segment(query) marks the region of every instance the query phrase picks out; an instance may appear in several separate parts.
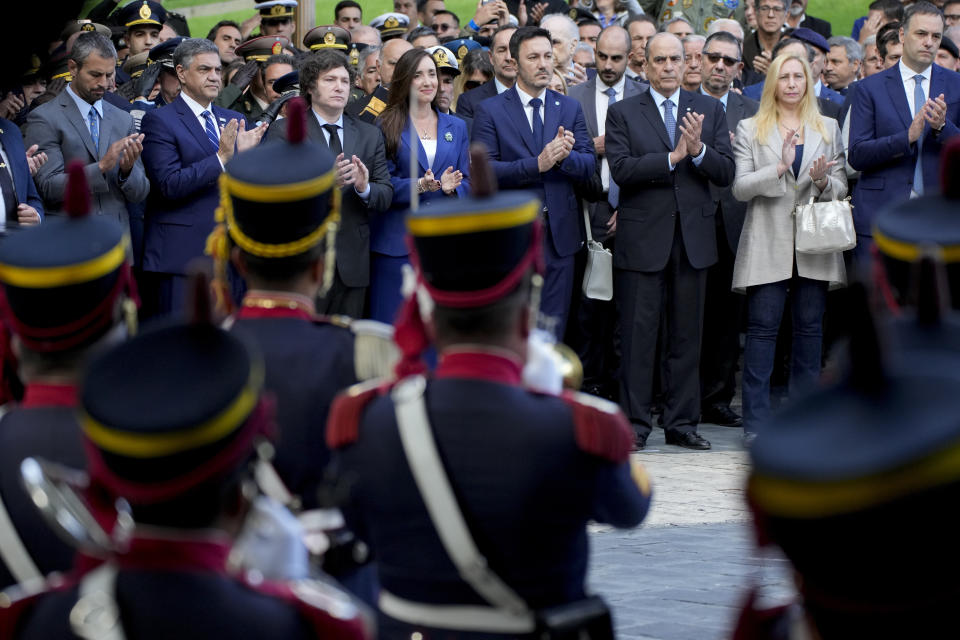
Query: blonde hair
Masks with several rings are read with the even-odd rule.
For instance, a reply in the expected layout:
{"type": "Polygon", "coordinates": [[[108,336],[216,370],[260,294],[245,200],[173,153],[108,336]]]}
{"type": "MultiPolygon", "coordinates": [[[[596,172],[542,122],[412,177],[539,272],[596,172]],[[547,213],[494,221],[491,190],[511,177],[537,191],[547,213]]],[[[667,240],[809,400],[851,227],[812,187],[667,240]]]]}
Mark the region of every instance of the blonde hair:
{"type": "Polygon", "coordinates": [[[758,139],[766,141],[771,134],[776,128],[780,115],[779,103],[776,98],[776,93],[778,86],[778,79],[783,65],[790,60],[797,60],[802,66],[806,80],[806,89],[799,107],[799,114],[801,123],[816,130],[826,142],[830,143],[830,138],[818,106],[811,69],[807,60],[797,54],[782,54],[773,60],[768,69],[760,103],[755,119],[758,139]]]}
{"type": "Polygon", "coordinates": [[[550,84],[553,84],[553,79],[559,78],[562,86],[561,94],[567,95],[568,91],[568,85],[566,80],[562,73],[558,69],[554,68],[553,73],[552,79],[550,84]]]}

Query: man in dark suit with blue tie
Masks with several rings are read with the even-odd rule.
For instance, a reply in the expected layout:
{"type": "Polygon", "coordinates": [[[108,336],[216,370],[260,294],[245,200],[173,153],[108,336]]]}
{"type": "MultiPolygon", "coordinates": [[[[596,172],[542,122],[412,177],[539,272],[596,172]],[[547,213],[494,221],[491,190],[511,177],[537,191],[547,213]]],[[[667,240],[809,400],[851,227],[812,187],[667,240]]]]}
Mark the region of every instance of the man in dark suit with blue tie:
{"type": "Polygon", "coordinates": [[[143,162],[153,187],[147,202],[143,265],[144,277],[144,315],[149,316],[167,314],[180,309],[185,304],[186,268],[190,261],[203,255],[207,237],[214,229],[214,213],[219,203],[218,180],[226,164],[234,155],[256,145],[267,127],[259,127],[246,131],[242,114],[212,105],[221,87],[221,66],[219,51],[213,43],[204,39],[186,39],[174,51],[174,65],[182,86],[180,96],[169,105],[149,112],[143,118],[141,129],[144,135],[143,162]]]}
{"type": "Polygon", "coordinates": [[[547,229],[545,244],[546,273],[540,308],[544,315],[554,320],[554,334],[562,340],[574,283],[574,255],[583,246],[584,234],[582,219],[574,191],[574,183],[587,183],[592,177],[596,167],[594,148],[578,101],[547,89],[553,70],[552,42],[548,30],[523,26],[510,37],[510,52],[518,67],[517,83],[513,88],[478,105],[473,126],[473,141],[483,143],[490,154],[493,168],[501,188],[530,190],[540,194],[547,229]]]}
{"type": "Polygon", "coordinates": [[[944,29],[944,15],[932,4],[920,1],[906,10],[899,37],[903,47],[903,55],[899,63],[860,82],[851,104],[849,159],[851,166],[862,173],[853,193],[853,212],[858,241],[854,256],[859,260],[868,260],[872,237],[873,217],[878,210],[937,188],[940,152],[945,144],[960,133],[960,75],[933,64],[944,29]]]}
{"type": "Polygon", "coordinates": [[[694,449],[709,449],[711,444],[696,432],[700,411],[699,359],[707,268],[717,261],[716,205],[710,186],[728,187],[734,178],[734,163],[723,105],[716,99],[679,88],[684,64],[684,49],[679,39],[671,33],[659,33],[646,42],[646,66],[650,89],[639,96],[614,103],[607,112],[605,144],[612,177],[620,188],[616,247],[614,252],[615,290],[622,329],[621,403],[634,426],[637,448],[643,448],[652,427],[651,413],[657,340],[663,317],[662,387],[665,397],[663,424],[667,443],[694,449]]]}
{"type": "Polygon", "coordinates": [[[30,225],[39,223],[43,215],[43,206],[28,165],[23,139],[17,126],[11,121],[0,118],[0,219],[0,231],[6,231],[16,225],[30,225]]]}
{"type": "Polygon", "coordinates": [[[511,57],[509,47],[510,39],[516,29],[513,25],[507,24],[499,28],[492,37],[490,56],[494,72],[494,78],[478,87],[465,92],[458,98],[456,108],[457,115],[473,118],[477,107],[480,102],[505,92],[515,84],[517,73],[516,61],[511,57]]]}

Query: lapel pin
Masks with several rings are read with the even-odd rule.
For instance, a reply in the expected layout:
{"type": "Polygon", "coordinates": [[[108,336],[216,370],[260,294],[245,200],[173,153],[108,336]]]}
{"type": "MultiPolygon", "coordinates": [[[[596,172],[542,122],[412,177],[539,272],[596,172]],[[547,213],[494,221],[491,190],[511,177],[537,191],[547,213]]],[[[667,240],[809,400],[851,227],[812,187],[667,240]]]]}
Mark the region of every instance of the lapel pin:
{"type": "Polygon", "coordinates": [[[555,101],[555,106],[560,106],[560,102],[559,101],[555,101]]]}

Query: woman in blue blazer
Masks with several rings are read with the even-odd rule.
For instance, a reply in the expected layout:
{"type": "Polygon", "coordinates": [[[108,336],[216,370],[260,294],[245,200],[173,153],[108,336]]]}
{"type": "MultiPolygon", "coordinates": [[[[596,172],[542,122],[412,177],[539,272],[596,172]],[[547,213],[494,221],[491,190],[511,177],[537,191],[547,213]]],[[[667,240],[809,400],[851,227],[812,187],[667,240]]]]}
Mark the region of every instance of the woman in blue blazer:
{"type": "Polygon", "coordinates": [[[382,214],[371,213],[371,262],[370,311],[373,319],[392,324],[401,303],[402,266],[409,263],[404,219],[410,207],[412,182],[419,193],[419,207],[428,207],[446,198],[466,196],[469,188],[469,138],[464,120],[439,112],[437,105],[439,81],[436,60],[425,50],[415,49],[407,52],[399,59],[393,74],[387,105],[378,121],[384,136],[388,166],[394,191],[391,207],[382,214]],[[411,144],[417,144],[417,166],[411,169],[411,144]],[[418,131],[417,140],[411,143],[411,124],[418,131]]]}

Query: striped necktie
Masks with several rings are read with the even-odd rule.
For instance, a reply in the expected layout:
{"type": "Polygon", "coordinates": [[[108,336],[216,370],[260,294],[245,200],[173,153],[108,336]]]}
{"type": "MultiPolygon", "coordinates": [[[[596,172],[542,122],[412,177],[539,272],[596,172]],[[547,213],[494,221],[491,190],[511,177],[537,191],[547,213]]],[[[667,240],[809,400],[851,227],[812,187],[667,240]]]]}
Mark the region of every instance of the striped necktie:
{"type": "Polygon", "coordinates": [[[209,111],[205,110],[200,114],[204,117],[205,123],[205,132],[215,150],[219,151],[219,136],[212,116],[209,111]]]}

